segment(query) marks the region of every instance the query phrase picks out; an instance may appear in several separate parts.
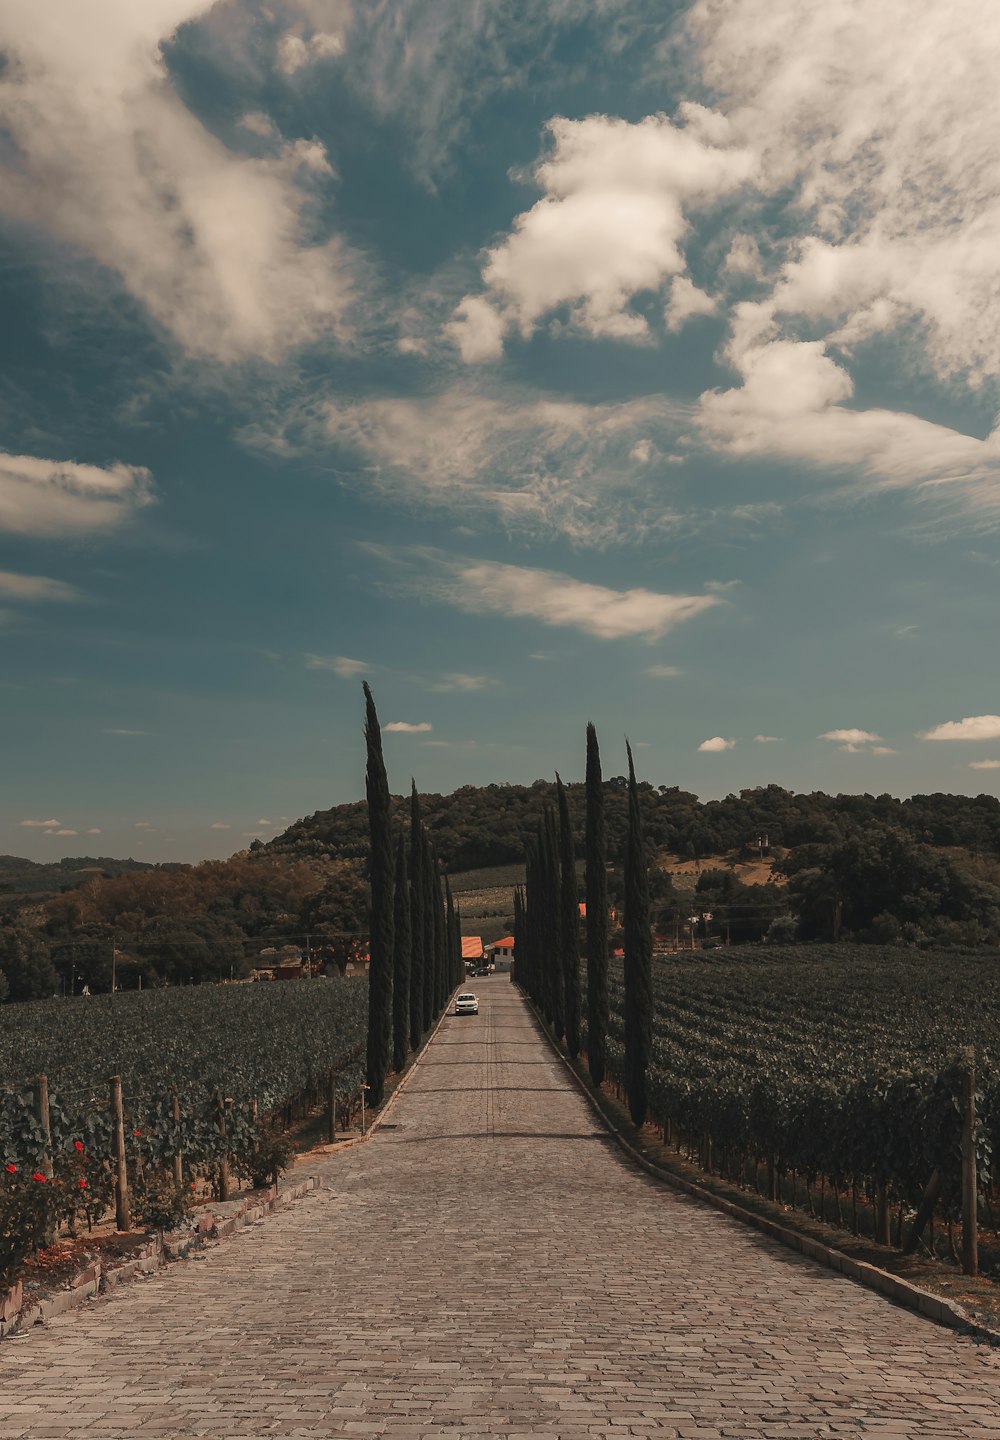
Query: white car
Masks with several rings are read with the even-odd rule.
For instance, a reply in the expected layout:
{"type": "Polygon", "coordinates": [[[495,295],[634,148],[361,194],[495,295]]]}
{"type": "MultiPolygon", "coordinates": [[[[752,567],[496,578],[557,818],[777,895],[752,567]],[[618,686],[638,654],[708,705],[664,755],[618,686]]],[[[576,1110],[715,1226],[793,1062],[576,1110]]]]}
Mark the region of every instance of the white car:
{"type": "Polygon", "coordinates": [[[457,995],[455,1011],[456,1016],[472,1014],[477,1016],[479,1007],[476,995],[470,992],[467,992],[457,995]]]}

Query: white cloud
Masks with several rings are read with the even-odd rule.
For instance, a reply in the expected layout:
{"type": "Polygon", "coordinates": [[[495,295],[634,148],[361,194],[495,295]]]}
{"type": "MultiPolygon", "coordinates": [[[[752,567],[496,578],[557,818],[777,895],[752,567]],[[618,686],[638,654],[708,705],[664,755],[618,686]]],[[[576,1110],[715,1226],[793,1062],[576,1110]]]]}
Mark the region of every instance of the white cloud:
{"type": "Polygon", "coordinates": [[[85,833],[88,835],[99,835],[103,832],[99,827],[89,828],[85,833]]]}
{"type": "Polygon", "coordinates": [[[761,744],[783,743],[783,737],[762,734],[754,735],[754,742],[761,744]]]}
{"type": "Polygon", "coordinates": [[[979,770],[989,770],[1000,769],[1000,760],[996,759],[988,759],[969,762],[968,768],[979,770]]]}
{"type": "Polygon", "coordinates": [[[75,829],[61,828],[54,832],[58,836],[66,837],[78,835],[78,833],[75,829]]]}
{"type": "Polygon", "coordinates": [[[267,818],[259,818],[256,823],[258,827],[273,827],[274,822],[267,818]]]}
{"type": "Polygon", "coordinates": [[[891,756],[895,755],[899,752],[891,747],[880,745],[873,745],[870,754],[882,756],[891,756]]]}
{"type": "Polygon", "coordinates": [[[861,746],[879,742],[882,737],[875,733],[856,728],[833,729],[823,733],[817,738],[846,745],[861,746]]]}
{"type": "MultiPolygon", "coordinates": [[[[306,182],[316,171],[315,147],[292,144],[260,158],[234,153],[193,115],[170,80],[162,48],[183,24],[208,16],[214,0],[148,0],[128,5],[102,0],[83,6],[68,0],[50,0],[41,13],[23,0],[0,9],[0,48],[8,62],[0,80],[0,120],[11,141],[0,174],[1,208],[18,223],[34,226],[118,274],[124,286],[190,354],[227,362],[254,357],[277,360],[288,348],[341,325],[350,290],[352,263],[336,240],[314,242],[306,182]]],[[[314,35],[319,51],[330,41],[314,35]]]]}
{"type": "Polygon", "coordinates": [[[736,455],[766,455],[853,472],[881,488],[907,487],[924,500],[1000,515],[1000,431],[980,439],[901,411],[854,406],[849,362],[855,348],[883,335],[901,343],[905,365],[981,387],[1000,372],[1000,278],[995,237],[1000,226],[1000,173],[994,161],[1000,97],[991,60],[1000,44],[1000,12],[984,17],[976,0],[957,0],[945,10],[930,0],[886,0],[877,6],[839,0],[820,7],[803,0],[696,0],[684,21],[691,48],[688,58],[730,123],[735,142],[753,155],[763,204],[781,194],[780,218],[772,224],[759,211],[762,248],[736,235],[719,279],[751,277],[768,292],[751,306],[736,307],[727,359],[741,377],[738,389],[703,395],[699,424],[709,445],[736,455]],[[747,310],[756,311],[756,334],[747,332],[747,310]]]}
{"type": "Polygon", "coordinates": [[[721,736],[716,736],[702,742],[698,747],[698,753],[719,753],[733,749],[736,744],[735,739],[728,739],[721,736]]]}
{"type": "Polygon", "coordinates": [[[57,819],[43,820],[26,819],[19,822],[20,826],[28,828],[35,828],[54,829],[59,827],[62,822],[57,819]]]}
{"type": "Polygon", "coordinates": [[[683,674],[682,670],[678,667],[666,664],[655,664],[646,668],[643,673],[652,678],[673,678],[683,674]]]}
{"type": "Polygon", "coordinates": [[[982,741],[1000,739],[1000,716],[994,715],[969,716],[957,721],[945,722],[919,734],[918,738],[937,741],[982,741]]]}
{"type": "Polygon", "coordinates": [[[682,126],[659,114],[634,123],[598,114],[575,121],[558,116],[547,123],[553,151],[535,167],[534,178],[544,195],[531,210],[517,216],[512,232],[488,253],[482,272],[487,297],[466,297],[448,330],[468,360],[494,359],[499,352],[498,330],[516,329],[527,338],[545,315],[568,305],[573,323],[593,336],[645,341],[650,333],[645,318],[629,305],[641,292],[658,292],[668,279],[682,274],[687,266],[680,247],[687,229],[686,211],[735,191],[753,173],[754,161],[747,150],[723,144],[726,121],[696,106],[681,106],[682,126]],[[705,117],[710,118],[716,133],[705,135],[705,117]]]}
{"type": "Polygon", "coordinates": [[[331,440],[358,457],[360,484],[391,499],[445,508],[453,515],[485,513],[498,518],[508,531],[542,537],[555,533],[583,545],[613,543],[676,530],[686,518],[673,509],[655,458],[673,447],[680,427],[689,420],[689,406],[658,395],[619,404],[592,404],[539,398],[536,392],[499,388],[485,394],[467,385],[457,385],[436,396],[329,402],[303,415],[280,419],[276,430],[247,430],[243,441],[284,454],[298,446],[328,453],[331,440]]]}
{"type": "Polygon", "coordinates": [[[404,591],[456,606],[470,613],[499,613],[507,617],[532,618],[550,626],[571,627],[601,639],[642,637],[651,641],[721,603],[717,596],[669,594],[639,588],[623,591],[576,580],[566,574],[493,562],[468,560],[431,549],[417,549],[407,552],[367,545],[369,551],[396,568],[397,582],[404,591]]]}
{"type": "Polygon", "coordinates": [[[420,722],[414,723],[402,721],[394,721],[381,726],[383,730],[392,733],[403,733],[410,734],[431,732],[434,726],[428,722],[420,722]]]}
{"type": "Polygon", "coordinates": [[[61,581],[42,576],[35,576],[0,570],[0,597],[27,602],[52,601],[68,601],[78,599],[80,594],[74,587],[61,581]]]}
{"type": "Polygon", "coordinates": [[[451,673],[440,682],[430,687],[436,692],[474,692],[482,690],[496,684],[496,680],[488,676],[457,673],[451,673]]]}
{"type": "Polygon", "coordinates": [[[345,46],[344,38],[340,33],[317,32],[304,39],[298,33],[288,32],[281,39],[278,46],[279,68],[287,75],[292,75],[304,67],[319,60],[337,57],[343,53],[345,46]]]}
{"type": "Polygon", "coordinates": [[[232,824],[225,822],[212,822],[209,828],[213,830],[227,830],[232,828],[232,824]]]}
{"type": "Polygon", "coordinates": [[[305,657],[306,663],[306,668],[330,670],[344,678],[354,678],[362,674],[371,673],[372,667],[365,662],[341,656],[325,657],[308,653],[305,657]]]}
{"type": "Polygon", "coordinates": [[[102,732],[107,734],[127,737],[132,736],[147,736],[149,732],[139,729],[117,728],[107,728],[102,732]]]}
{"type": "Polygon", "coordinates": [[[150,830],[156,829],[151,822],[143,821],[139,822],[134,822],[134,828],[150,830]]]}
{"type": "Polygon", "coordinates": [[[718,301],[699,288],[685,275],[678,275],[673,279],[665,312],[666,328],[672,333],[678,333],[690,319],[715,313],[718,307],[718,301]]]}
{"type": "Polygon", "coordinates": [[[111,529],[152,501],[151,479],[148,469],[116,463],[106,467],[0,452],[0,531],[29,536],[70,536],[111,529]]]}

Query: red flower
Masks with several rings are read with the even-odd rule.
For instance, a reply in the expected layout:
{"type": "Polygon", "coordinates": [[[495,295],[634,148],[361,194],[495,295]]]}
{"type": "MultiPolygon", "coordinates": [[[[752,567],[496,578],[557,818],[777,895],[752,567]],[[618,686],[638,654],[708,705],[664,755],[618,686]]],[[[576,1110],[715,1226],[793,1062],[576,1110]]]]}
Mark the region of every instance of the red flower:
{"type": "Polygon", "coordinates": [[[133,1131],[133,1136],[137,1138],[141,1138],[142,1131],[137,1129],[133,1131]]]}
{"type": "Polygon", "coordinates": [[[14,1174],[17,1170],[17,1166],[11,1162],[5,1166],[6,1173],[10,1174],[14,1174]]]}
{"type": "Polygon", "coordinates": [[[75,1140],[74,1143],[74,1148],[78,1153],[82,1153],[84,1149],[84,1143],[80,1140],[75,1140]]]}
{"type": "Polygon", "coordinates": [[[33,1181],[40,1183],[45,1183],[47,1178],[42,1172],[35,1172],[32,1177],[33,1181]]]}
{"type": "Polygon", "coordinates": [[[78,1183],[79,1184],[79,1188],[83,1189],[87,1188],[87,1180],[81,1177],[78,1183]]]}
{"type": "Polygon", "coordinates": [[[298,1147],[299,1149],[299,1143],[300,1142],[297,1141],[293,1142],[293,1147],[297,1149],[298,1147]]]}

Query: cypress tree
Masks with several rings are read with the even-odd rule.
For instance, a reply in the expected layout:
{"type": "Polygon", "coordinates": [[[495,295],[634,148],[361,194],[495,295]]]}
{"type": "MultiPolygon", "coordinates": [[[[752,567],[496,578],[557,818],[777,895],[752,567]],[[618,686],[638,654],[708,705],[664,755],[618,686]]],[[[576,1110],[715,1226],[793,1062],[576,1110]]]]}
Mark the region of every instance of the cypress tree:
{"type": "Polygon", "coordinates": [[[625,902],[624,927],[624,1025],[626,1090],[630,1114],[635,1125],[640,1126],[645,1122],[648,1106],[648,1074],[652,1037],[652,937],[650,927],[648,881],[641,815],[631,747],[626,740],[629,771],[628,794],[628,819],[624,874],[625,902]]]}
{"type": "Polygon", "coordinates": [[[410,1046],[416,1053],[425,1030],[423,1020],[424,948],[424,906],[425,902],[423,872],[423,833],[419,800],[415,782],[411,780],[410,831],[410,899],[411,964],[409,1004],[410,1046]]]}
{"type": "Polygon", "coordinates": [[[398,1074],[405,1068],[409,1045],[410,1010],[411,948],[410,894],[407,861],[407,848],[405,832],[401,829],[398,836],[395,866],[394,941],[393,1000],[393,1067],[398,1074]]]}
{"type": "Polygon", "coordinates": [[[598,740],[594,725],[589,722],[587,728],[585,853],[586,860],[587,1008],[587,1051],[590,1074],[595,1084],[600,1085],[604,1079],[609,1012],[608,985],[608,913],[604,798],[598,740]]]}
{"type": "Polygon", "coordinates": [[[445,915],[439,863],[435,852],[433,859],[434,891],[434,1017],[438,1017],[444,1009],[447,944],[446,919],[445,915]]]}
{"type": "Polygon", "coordinates": [[[579,1055],[581,1007],[579,939],[579,907],[575,860],[575,845],[565,789],[557,772],[558,815],[559,819],[561,941],[566,1041],[569,1054],[573,1059],[579,1055]]]}
{"type": "Polygon", "coordinates": [[[546,803],[544,814],[543,829],[544,906],[543,921],[548,983],[547,987],[551,1022],[556,1040],[562,1039],[565,1031],[565,984],[563,972],[561,894],[558,836],[554,810],[546,803]]]}
{"type": "Polygon", "coordinates": [[[447,938],[446,957],[446,987],[445,1002],[459,982],[459,977],[456,965],[456,941],[458,937],[458,953],[461,954],[460,933],[460,924],[451,892],[449,879],[446,874],[445,880],[446,910],[446,934],[447,938]]]}
{"type": "Polygon", "coordinates": [[[424,968],[423,983],[423,1028],[425,1033],[430,1029],[435,1017],[434,1005],[435,989],[435,941],[436,869],[429,839],[424,828],[422,834],[423,856],[423,888],[424,892],[423,935],[424,968]]]}
{"type": "Polygon", "coordinates": [[[513,902],[514,906],[513,929],[513,975],[516,982],[523,986],[525,982],[523,972],[525,967],[524,940],[524,903],[522,887],[515,887],[513,902]]]}
{"type": "Polygon", "coordinates": [[[366,789],[369,816],[371,911],[369,975],[369,1005],[366,1070],[371,1105],[381,1105],[392,1047],[394,938],[394,901],[393,897],[394,859],[389,790],[382,750],[381,733],[373,697],[368,682],[363,682],[366,705],[365,735],[367,754],[366,789]]]}

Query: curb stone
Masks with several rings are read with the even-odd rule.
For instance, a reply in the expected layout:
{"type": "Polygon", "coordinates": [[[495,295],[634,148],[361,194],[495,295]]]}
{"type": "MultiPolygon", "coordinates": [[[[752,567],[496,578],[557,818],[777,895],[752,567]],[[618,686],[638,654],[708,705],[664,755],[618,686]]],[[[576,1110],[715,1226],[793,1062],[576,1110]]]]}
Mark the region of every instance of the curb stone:
{"type": "Polygon", "coordinates": [[[606,1114],[590,1087],[574,1069],[572,1064],[552,1036],[534,1004],[522,991],[522,995],[547,1042],[563,1064],[576,1087],[585,1097],[621,1150],[637,1165],[659,1181],[748,1225],[784,1245],[911,1310],[939,1324],[995,1347],[1000,1347],[1000,1332],[974,1319],[958,1302],[945,1299],[906,1280],[813,1239],[745,1208],[655,1164],[634,1147],[606,1114]]]}
{"type": "MultiPolygon", "coordinates": [[[[285,1179],[280,1188],[272,1184],[267,1190],[253,1191],[227,1202],[212,1202],[198,1209],[190,1227],[168,1232],[154,1232],[138,1255],[118,1264],[107,1264],[99,1257],[89,1260],[59,1291],[35,1298],[25,1297],[20,1283],[0,1298],[0,1338],[27,1338],[32,1329],[84,1303],[114,1291],[120,1284],[137,1276],[150,1276],[174,1261],[182,1260],[283,1208],[315,1189],[325,1187],[323,1174],[302,1174],[299,1179],[285,1179]]],[[[364,1135],[316,1147],[308,1155],[300,1157],[298,1164],[365,1143],[374,1135],[405,1088],[451,1008],[453,993],[431,1032],[388,1099],[377,1112],[364,1135]]]]}

